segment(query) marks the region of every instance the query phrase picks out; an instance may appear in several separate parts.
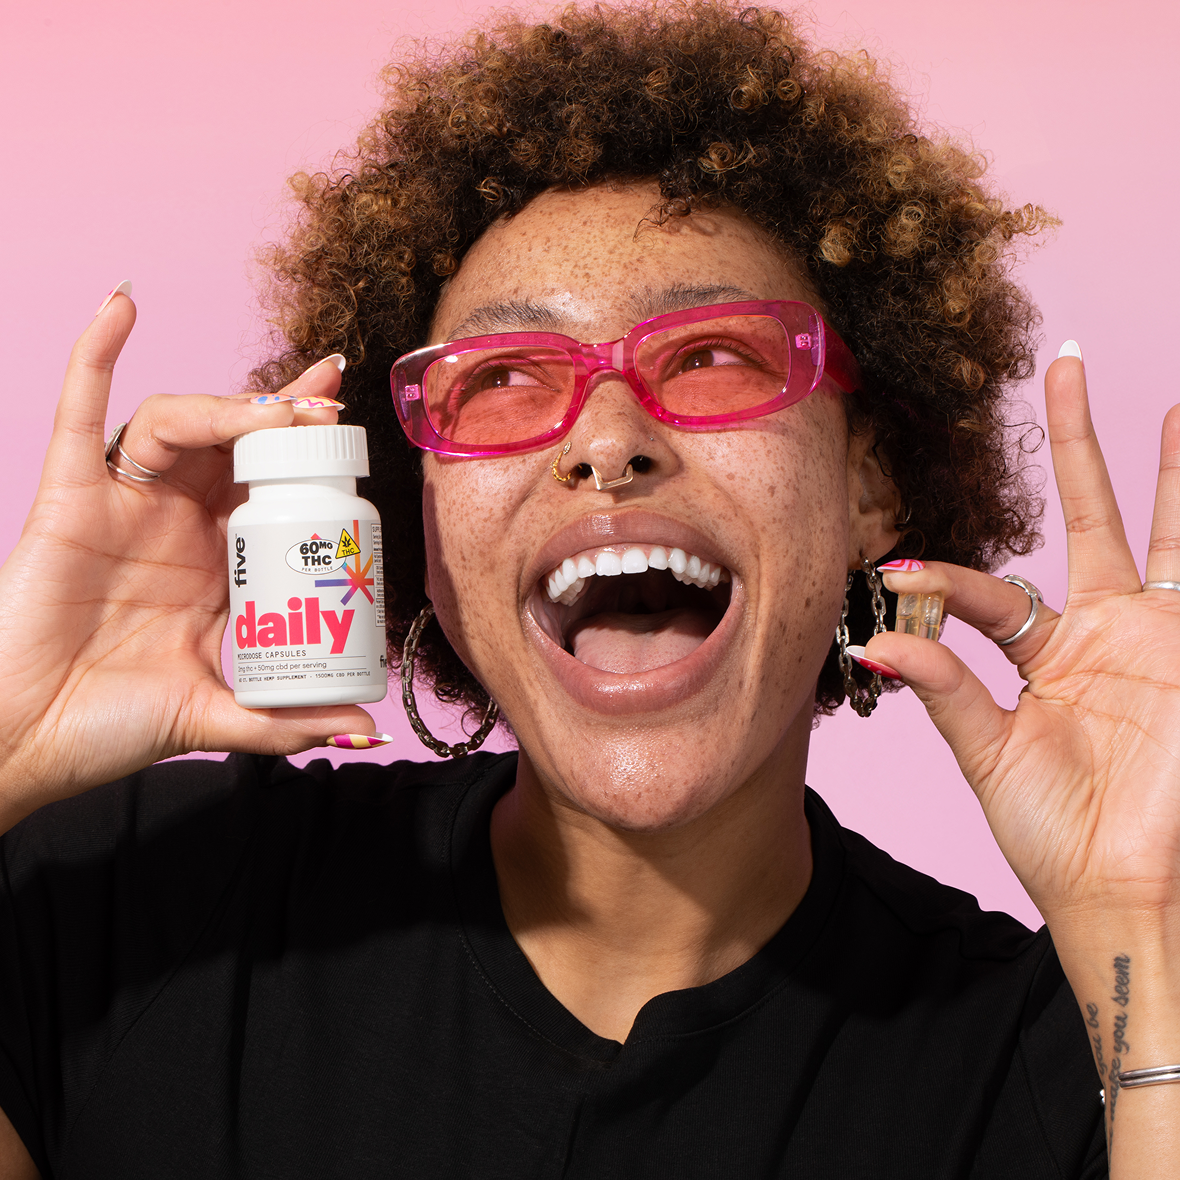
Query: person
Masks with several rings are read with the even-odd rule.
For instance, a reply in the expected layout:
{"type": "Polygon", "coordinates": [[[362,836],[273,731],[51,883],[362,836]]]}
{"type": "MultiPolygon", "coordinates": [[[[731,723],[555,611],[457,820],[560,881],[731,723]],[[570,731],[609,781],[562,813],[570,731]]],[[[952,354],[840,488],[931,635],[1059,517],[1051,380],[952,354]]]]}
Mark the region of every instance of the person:
{"type": "Polygon", "coordinates": [[[1084,368],[1074,348],[1046,374],[1049,439],[1070,535],[1071,593],[1062,613],[986,571],[1035,540],[1034,501],[1003,411],[1005,390],[1030,372],[1034,310],[1006,273],[1010,248],[1048,223],[1039,209],[1008,210],[983,188],[969,155],[921,135],[901,101],[862,64],[810,52],[779,13],[691,2],[656,8],[570,10],[548,25],[516,21],[394,73],[391,99],[345,172],[303,180],[303,216],[273,260],[283,345],[242,396],[149,398],[108,452],[103,425],[111,371],[135,319],[130,298],[114,292],[74,348],[37,501],[4,577],[5,768],[0,1033],[1,1175],[781,1176],[1159,1176],[1180,1156],[1180,1085],[1137,1086],[1135,1072],[1180,1062],[1180,983],[1168,968],[1177,922],[1176,678],[1180,419],[1167,417],[1146,589],[1130,555],[1087,412],[1084,368]],[[237,707],[220,674],[231,441],[248,430],[335,420],[296,401],[339,395],[376,456],[368,492],[385,521],[391,652],[407,650],[440,696],[483,716],[494,701],[520,752],[433,765],[294,769],[280,756],[373,728],[357,707],[252,712],[237,707]],[[920,695],[980,799],[999,844],[1048,922],[1038,935],[901,866],[840,826],[803,781],[813,719],[849,695],[868,713],[876,668],[920,695]],[[878,565],[892,593],[941,593],[948,613],[1001,644],[1028,683],[1015,710],[1001,710],[956,656],[932,639],[875,632],[878,565]],[[227,762],[153,763],[189,750],[238,750],[227,762]]]}

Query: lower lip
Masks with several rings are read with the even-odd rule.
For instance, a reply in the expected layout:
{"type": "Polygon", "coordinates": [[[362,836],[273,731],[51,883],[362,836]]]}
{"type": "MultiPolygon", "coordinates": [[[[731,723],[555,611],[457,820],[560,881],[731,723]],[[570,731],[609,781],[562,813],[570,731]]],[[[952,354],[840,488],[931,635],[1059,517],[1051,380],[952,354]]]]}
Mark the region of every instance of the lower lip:
{"type": "Polygon", "coordinates": [[[640,674],[621,674],[606,672],[586,665],[557,645],[535,620],[530,609],[525,610],[525,624],[546,663],[559,683],[576,703],[597,713],[617,716],[654,712],[676,706],[698,693],[713,679],[732,644],[742,613],[744,598],[740,581],[734,579],[729,605],[718,625],[690,655],[672,663],[640,674]]]}

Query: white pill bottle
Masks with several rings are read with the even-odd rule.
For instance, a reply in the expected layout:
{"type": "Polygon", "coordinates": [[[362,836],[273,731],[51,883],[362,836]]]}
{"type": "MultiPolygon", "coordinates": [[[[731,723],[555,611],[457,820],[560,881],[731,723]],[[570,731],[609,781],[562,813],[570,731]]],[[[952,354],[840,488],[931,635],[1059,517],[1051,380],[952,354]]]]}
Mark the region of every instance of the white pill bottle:
{"type": "Polygon", "coordinates": [[[314,425],[255,431],[237,438],[234,448],[234,481],[249,484],[249,500],[232,512],[227,525],[230,611],[229,626],[235,701],[249,708],[275,708],[382,701],[388,690],[380,517],[373,505],[356,495],[356,478],[369,475],[365,428],[348,425],[314,425]]]}

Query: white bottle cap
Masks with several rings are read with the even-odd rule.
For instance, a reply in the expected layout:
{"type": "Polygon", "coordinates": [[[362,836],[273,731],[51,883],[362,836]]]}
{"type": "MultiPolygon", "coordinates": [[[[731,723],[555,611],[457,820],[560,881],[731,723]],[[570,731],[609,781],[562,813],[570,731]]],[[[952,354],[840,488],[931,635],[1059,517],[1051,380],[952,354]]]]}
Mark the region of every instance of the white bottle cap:
{"type": "Polygon", "coordinates": [[[364,427],[351,425],[311,425],[254,431],[237,437],[234,446],[234,481],[239,484],[253,481],[322,476],[339,477],[364,477],[369,475],[366,432],[364,427]]]}

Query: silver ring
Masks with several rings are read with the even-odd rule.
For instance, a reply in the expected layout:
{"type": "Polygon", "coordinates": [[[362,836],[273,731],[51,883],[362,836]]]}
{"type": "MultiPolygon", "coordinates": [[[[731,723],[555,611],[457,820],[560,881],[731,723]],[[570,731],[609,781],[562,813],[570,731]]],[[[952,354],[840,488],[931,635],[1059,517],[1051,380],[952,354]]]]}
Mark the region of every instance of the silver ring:
{"type": "Polygon", "coordinates": [[[120,439],[128,423],[124,422],[115,427],[107,441],[105,451],[106,464],[114,475],[120,475],[135,482],[153,482],[160,479],[163,473],[145,467],[134,460],[121,446],[120,439]],[[116,451],[121,458],[143,474],[138,475],[118,465],[112,458],[112,454],[116,451]]]}
{"type": "Polygon", "coordinates": [[[1043,598],[1038,588],[1033,584],[1019,575],[1011,574],[1005,576],[1003,580],[1019,587],[1027,594],[1030,600],[1030,611],[1028,617],[1019,629],[1010,637],[1001,641],[996,641],[998,646],[1005,647],[1012,644],[1022,637],[1031,629],[1035,622],[1040,604],[1043,603],[1043,598]]]}
{"type": "Polygon", "coordinates": [[[1174,581],[1151,581],[1143,583],[1143,590],[1167,590],[1180,591],[1180,582],[1174,581]]]}

